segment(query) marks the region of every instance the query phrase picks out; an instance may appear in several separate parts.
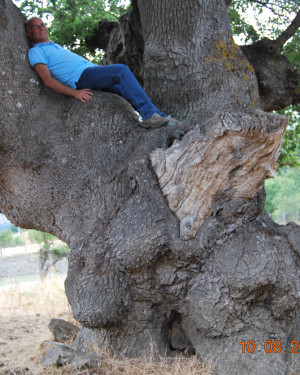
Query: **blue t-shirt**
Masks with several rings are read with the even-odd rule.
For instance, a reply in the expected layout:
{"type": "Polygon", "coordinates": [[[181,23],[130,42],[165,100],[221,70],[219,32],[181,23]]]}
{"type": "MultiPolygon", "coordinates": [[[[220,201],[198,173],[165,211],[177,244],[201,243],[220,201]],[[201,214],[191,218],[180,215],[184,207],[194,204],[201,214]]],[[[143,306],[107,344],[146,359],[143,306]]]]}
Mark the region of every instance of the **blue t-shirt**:
{"type": "Polygon", "coordinates": [[[64,84],[73,88],[77,88],[75,84],[79,79],[82,73],[86,68],[96,66],[98,66],[88,61],[82,57],[63,48],[59,45],[52,42],[45,43],[37,43],[28,52],[28,56],[31,66],[40,63],[47,65],[52,77],[64,84]]]}

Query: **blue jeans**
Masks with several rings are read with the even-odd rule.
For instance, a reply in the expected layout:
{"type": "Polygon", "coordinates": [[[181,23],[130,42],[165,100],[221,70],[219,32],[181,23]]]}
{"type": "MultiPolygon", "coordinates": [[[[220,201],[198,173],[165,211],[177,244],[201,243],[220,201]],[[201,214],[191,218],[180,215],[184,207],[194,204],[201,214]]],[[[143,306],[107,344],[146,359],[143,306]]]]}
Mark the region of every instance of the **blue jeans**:
{"type": "Polygon", "coordinates": [[[105,91],[117,94],[129,101],[134,108],[141,116],[144,121],[156,113],[166,118],[166,115],[157,109],[151,101],[129,68],[122,64],[113,64],[115,65],[100,66],[90,67],[84,70],[79,80],[76,84],[77,89],[86,89],[86,88],[105,91]]]}

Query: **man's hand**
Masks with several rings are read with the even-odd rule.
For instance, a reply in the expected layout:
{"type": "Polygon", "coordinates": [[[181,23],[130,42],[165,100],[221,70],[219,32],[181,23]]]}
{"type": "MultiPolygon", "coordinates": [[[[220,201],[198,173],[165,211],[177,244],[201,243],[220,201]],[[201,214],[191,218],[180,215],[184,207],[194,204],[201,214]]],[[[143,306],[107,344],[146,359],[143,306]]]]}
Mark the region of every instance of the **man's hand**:
{"type": "Polygon", "coordinates": [[[65,85],[54,78],[52,77],[48,68],[45,64],[39,63],[34,65],[35,70],[46,86],[60,93],[72,96],[81,101],[84,103],[86,101],[91,99],[93,95],[93,94],[90,89],[85,89],[77,90],[71,87],[65,85]]]}
{"type": "Polygon", "coordinates": [[[92,98],[93,94],[90,89],[83,89],[79,90],[75,90],[74,94],[73,94],[75,98],[83,102],[90,100],[92,98]]]}

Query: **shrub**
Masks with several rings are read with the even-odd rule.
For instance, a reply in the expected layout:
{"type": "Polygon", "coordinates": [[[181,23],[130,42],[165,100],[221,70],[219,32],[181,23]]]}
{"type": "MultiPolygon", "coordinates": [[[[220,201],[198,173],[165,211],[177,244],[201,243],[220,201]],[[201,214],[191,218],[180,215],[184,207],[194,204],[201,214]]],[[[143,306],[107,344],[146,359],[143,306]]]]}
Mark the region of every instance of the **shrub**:
{"type": "Polygon", "coordinates": [[[12,231],[10,230],[5,230],[1,232],[0,233],[0,246],[4,248],[17,246],[24,245],[24,241],[17,235],[14,235],[12,231]]]}

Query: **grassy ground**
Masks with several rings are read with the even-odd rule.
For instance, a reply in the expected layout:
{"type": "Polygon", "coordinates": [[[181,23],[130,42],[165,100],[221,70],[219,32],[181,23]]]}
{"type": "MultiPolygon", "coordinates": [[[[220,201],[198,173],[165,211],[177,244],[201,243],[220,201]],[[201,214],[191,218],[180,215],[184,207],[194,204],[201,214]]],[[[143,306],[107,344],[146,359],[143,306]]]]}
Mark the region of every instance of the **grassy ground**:
{"type": "Polygon", "coordinates": [[[73,318],[65,296],[63,280],[59,279],[48,280],[33,285],[23,284],[15,284],[10,288],[0,289],[0,375],[99,375],[148,375],[152,374],[159,375],[212,375],[212,367],[194,358],[162,359],[159,363],[150,358],[122,359],[111,356],[108,352],[99,353],[102,359],[98,369],[84,370],[73,370],[67,367],[43,369],[40,362],[47,349],[45,341],[53,339],[47,326],[51,318],[58,317],[76,324],[73,318]]]}
{"type": "Polygon", "coordinates": [[[16,284],[9,288],[0,289],[0,375],[6,370],[12,370],[29,368],[32,375],[38,375],[43,373],[43,369],[40,365],[40,361],[42,357],[42,345],[45,340],[52,340],[51,333],[47,326],[51,318],[58,317],[71,321],[71,313],[68,307],[62,280],[47,280],[47,281],[33,285],[26,283],[16,284]]]}

